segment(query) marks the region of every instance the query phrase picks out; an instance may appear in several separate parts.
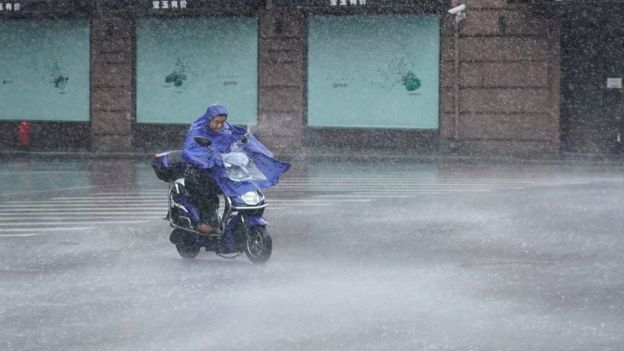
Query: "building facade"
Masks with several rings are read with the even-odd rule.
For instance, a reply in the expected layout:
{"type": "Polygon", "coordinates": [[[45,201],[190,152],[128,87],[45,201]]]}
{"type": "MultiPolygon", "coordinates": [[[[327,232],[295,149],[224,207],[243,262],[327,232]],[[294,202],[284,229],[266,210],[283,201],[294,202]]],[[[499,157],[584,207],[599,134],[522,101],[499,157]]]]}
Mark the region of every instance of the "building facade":
{"type": "Polygon", "coordinates": [[[151,151],[179,147],[189,125],[211,102],[221,102],[230,108],[232,122],[252,125],[264,143],[281,153],[321,147],[338,147],[348,149],[395,149],[410,152],[430,152],[529,157],[553,157],[565,152],[612,153],[618,151],[620,136],[621,73],[616,66],[620,40],[615,13],[575,1],[452,0],[175,0],[145,1],[79,0],[51,1],[18,0],[1,3],[0,22],[0,148],[15,149],[20,121],[30,123],[30,150],[151,151]],[[462,3],[467,6],[465,19],[458,22],[447,10],[462,3]],[[596,21],[609,24],[595,28],[596,21]]]}

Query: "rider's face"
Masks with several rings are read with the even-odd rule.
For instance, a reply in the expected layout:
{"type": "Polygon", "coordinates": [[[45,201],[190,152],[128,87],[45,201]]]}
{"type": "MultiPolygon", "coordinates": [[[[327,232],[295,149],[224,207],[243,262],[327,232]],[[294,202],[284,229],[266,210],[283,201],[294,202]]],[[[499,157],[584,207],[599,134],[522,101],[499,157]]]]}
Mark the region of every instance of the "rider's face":
{"type": "Polygon", "coordinates": [[[219,132],[224,126],[224,124],[227,118],[227,116],[223,115],[219,115],[215,117],[209,122],[209,128],[214,132],[219,132]]]}

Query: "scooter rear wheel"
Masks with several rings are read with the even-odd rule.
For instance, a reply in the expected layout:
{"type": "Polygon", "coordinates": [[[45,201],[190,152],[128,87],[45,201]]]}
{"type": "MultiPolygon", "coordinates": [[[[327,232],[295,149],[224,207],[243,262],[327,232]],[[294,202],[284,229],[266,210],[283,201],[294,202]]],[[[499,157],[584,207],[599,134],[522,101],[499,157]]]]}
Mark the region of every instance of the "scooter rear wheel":
{"type": "Polygon", "coordinates": [[[272,239],[264,226],[253,226],[248,229],[245,248],[246,255],[251,262],[255,264],[265,264],[270,258],[272,250],[272,239]]]}
{"type": "Polygon", "coordinates": [[[192,234],[186,231],[179,229],[174,229],[170,236],[170,241],[175,245],[177,250],[181,257],[188,259],[192,259],[196,257],[200,251],[200,246],[194,242],[192,234]]]}
{"type": "Polygon", "coordinates": [[[193,259],[197,256],[200,251],[200,247],[197,245],[187,245],[183,243],[177,243],[175,246],[180,256],[186,259],[193,259]]]}

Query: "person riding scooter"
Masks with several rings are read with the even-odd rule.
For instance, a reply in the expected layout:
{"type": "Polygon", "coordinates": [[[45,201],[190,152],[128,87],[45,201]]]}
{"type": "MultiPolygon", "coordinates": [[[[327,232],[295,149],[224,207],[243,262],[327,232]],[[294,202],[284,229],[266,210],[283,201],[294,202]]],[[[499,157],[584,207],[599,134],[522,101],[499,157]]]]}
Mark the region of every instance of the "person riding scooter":
{"type": "Polygon", "coordinates": [[[227,122],[228,112],[224,106],[219,104],[208,105],[207,112],[191,124],[185,140],[182,156],[187,162],[187,167],[185,171],[185,185],[190,194],[191,202],[199,209],[201,222],[195,229],[201,233],[210,234],[215,233],[219,227],[219,219],[217,213],[219,205],[218,194],[223,193],[227,195],[244,193],[253,185],[242,182],[234,183],[227,181],[225,170],[227,164],[224,160],[224,154],[233,152],[237,148],[244,148],[247,153],[266,179],[252,184],[261,188],[266,188],[276,184],[280,176],[289,169],[290,165],[273,158],[273,154],[253,136],[249,136],[247,129],[227,122]],[[198,136],[208,138],[211,142],[210,146],[201,145],[194,139],[198,136]]]}

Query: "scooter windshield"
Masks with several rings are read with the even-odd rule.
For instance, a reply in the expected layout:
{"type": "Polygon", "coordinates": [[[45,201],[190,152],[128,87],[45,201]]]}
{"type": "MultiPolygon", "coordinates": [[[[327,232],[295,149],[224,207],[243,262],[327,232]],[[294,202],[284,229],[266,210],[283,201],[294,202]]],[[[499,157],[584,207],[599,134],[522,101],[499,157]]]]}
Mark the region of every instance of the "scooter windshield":
{"type": "Polygon", "coordinates": [[[264,181],[268,179],[257,167],[253,161],[244,151],[234,151],[228,153],[222,154],[225,169],[229,179],[235,182],[248,181],[264,181]]]}

